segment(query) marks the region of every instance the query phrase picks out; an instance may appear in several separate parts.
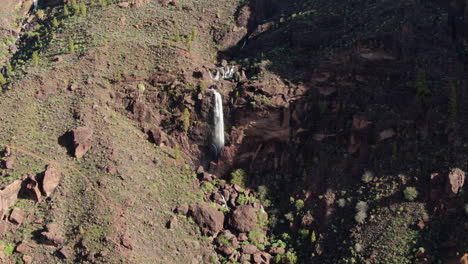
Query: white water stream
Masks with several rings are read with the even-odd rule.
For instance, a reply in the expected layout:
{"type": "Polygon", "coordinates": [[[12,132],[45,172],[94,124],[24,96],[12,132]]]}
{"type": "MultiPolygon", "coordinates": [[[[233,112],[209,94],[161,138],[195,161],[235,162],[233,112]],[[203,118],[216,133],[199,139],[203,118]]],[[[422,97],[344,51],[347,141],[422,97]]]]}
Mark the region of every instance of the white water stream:
{"type": "Polygon", "coordinates": [[[224,134],[224,127],[223,110],[222,99],[221,95],[214,89],[213,88],[209,89],[214,93],[214,107],[213,105],[214,118],[213,122],[214,127],[212,135],[212,143],[215,149],[215,155],[218,156],[221,152],[222,148],[223,148],[225,143],[224,134]]]}

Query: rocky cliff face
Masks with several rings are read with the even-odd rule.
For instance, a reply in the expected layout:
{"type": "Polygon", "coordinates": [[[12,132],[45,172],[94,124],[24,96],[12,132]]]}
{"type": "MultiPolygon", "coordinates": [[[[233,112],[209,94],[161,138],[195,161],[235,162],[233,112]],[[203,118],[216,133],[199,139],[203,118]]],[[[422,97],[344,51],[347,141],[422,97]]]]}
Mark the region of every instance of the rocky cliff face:
{"type": "Polygon", "coordinates": [[[38,234],[33,240],[15,235],[8,243],[18,247],[14,256],[36,257],[38,263],[46,263],[49,255],[57,261],[150,263],[158,262],[191,263],[240,261],[248,263],[431,263],[454,258],[467,247],[465,176],[466,162],[463,121],[468,82],[466,75],[466,9],[463,1],[338,1],[280,1],[218,2],[202,1],[140,1],[99,3],[85,2],[88,12],[74,10],[66,16],[63,6],[43,1],[48,19],[31,16],[31,32],[23,36],[17,56],[13,56],[14,74],[9,73],[0,104],[0,144],[5,144],[2,185],[5,194],[2,210],[1,233],[12,232],[23,226],[38,234]],[[213,116],[212,94],[206,89],[215,84],[223,98],[226,144],[220,156],[214,159],[210,148],[213,116]],[[236,68],[232,78],[215,81],[209,76],[230,66],[236,68]],[[23,190],[22,210],[8,211],[23,190]],[[193,170],[201,164],[197,178],[192,177],[193,170]],[[33,50],[40,61],[31,60],[33,50]]]}

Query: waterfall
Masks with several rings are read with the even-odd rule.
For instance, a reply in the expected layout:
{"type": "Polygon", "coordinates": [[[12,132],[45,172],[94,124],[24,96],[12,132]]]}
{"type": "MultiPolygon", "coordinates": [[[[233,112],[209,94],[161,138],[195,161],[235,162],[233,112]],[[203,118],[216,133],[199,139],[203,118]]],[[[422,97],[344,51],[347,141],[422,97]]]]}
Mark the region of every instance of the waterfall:
{"type": "Polygon", "coordinates": [[[38,0],[34,0],[33,3],[33,11],[36,11],[38,7],[38,0]]]}
{"type": "Polygon", "coordinates": [[[212,135],[214,137],[212,138],[213,142],[212,143],[215,149],[215,156],[219,156],[223,147],[224,147],[224,126],[223,113],[222,98],[221,96],[214,88],[208,89],[214,93],[214,104],[213,108],[214,116],[214,127],[212,135]]]}

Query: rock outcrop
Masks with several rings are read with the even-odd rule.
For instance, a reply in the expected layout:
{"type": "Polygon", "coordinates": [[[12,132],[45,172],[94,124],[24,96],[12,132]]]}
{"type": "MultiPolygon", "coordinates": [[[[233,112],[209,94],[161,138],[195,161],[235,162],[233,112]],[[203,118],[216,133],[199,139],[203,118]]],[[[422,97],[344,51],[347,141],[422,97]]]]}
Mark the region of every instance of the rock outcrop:
{"type": "Polygon", "coordinates": [[[62,175],[60,171],[59,171],[55,168],[49,166],[45,172],[44,175],[42,184],[42,188],[46,197],[49,197],[57,187],[59,185],[62,175]]]}
{"type": "Polygon", "coordinates": [[[465,172],[462,170],[458,168],[453,168],[448,175],[447,186],[448,194],[453,197],[454,196],[459,193],[459,191],[463,188],[465,180],[465,172]]]}
{"type": "Polygon", "coordinates": [[[223,229],[224,221],[225,218],[223,213],[207,205],[199,205],[191,207],[190,211],[192,216],[195,221],[200,227],[203,234],[208,235],[215,235],[223,229]]]}
{"type": "Polygon", "coordinates": [[[21,180],[17,180],[6,186],[3,190],[0,190],[0,219],[3,219],[4,216],[11,206],[15,204],[16,203],[18,199],[18,195],[21,188],[21,184],[22,182],[21,180]]]}
{"type": "Polygon", "coordinates": [[[84,156],[91,147],[92,145],[91,137],[92,139],[93,130],[89,128],[85,127],[78,127],[71,130],[73,141],[74,153],[75,157],[80,158],[84,156]]]}
{"type": "Polygon", "coordinates": [[[249,232],[256,226],[257,222],[257,218],[256,211],[253,207],[246,205],[239,205],[234,211],[230,219],[229,224],[235,229],[240,232],[249,232]]]}

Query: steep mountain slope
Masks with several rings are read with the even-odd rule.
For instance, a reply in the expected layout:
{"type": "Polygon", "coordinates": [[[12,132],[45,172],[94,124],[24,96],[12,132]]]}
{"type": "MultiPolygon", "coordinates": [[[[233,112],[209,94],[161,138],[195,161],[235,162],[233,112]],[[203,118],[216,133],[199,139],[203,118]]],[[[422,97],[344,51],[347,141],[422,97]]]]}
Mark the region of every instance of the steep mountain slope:
{"type": "Polygon", "coordinates": [[[6,77],[0,102],[0,143],[3,149],[1,207],[2,259],[7,263],[235,263],[450,263],[462,259],[468,247],[465,174],[466,168],[467,36],[468,15],[461,2],[421,1],[265,1],[124,1],[92,1],[40,2],[41,9],[32,16],[1,74],[6,77]],[[214,157],[211,146],[213,93],[206,89],[214,85],[223,96],[226,144],[219,157],[214,157]],[[229,65],[235,66],[233,77],[214,82],[212,76],[229,65]],[[19,181],[23,186],[12,194],[7,192],[19,181]]]}

